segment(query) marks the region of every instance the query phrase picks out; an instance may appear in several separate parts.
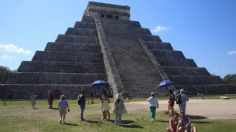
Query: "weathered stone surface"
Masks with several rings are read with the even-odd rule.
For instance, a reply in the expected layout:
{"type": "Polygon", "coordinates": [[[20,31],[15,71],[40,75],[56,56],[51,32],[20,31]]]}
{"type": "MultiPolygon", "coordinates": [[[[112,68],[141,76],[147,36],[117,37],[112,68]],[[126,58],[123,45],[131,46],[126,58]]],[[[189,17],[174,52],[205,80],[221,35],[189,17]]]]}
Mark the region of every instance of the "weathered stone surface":
{"type": "Polygon", "coordinates": [[[49,52],[37,51],[34,56],[32,60],[33,61],[45,61],[62,62],[72,62],[84,64],[102,63],[103,63],[102,58],[101,60],[102,55],[95,52],[49,52]]]}
{"type": "Polygon", "coordinates": [[[45,51],[63,52],[78,52],[76,53],[83,52],[88,52],[97,53],[95,52],[99,51],[99,45],[95,44],[83,43],[79,44],[81,43],[56,43],[51,42],[47,43],[47,47],[46,45],[45,51]]]}
{"type": "Polygon", "coordinates": [[[23,61],[20,66],[18,70],[20,72],[58,72],[75,73],[104,73],[104,68],[103,64],[96,63],[94,64],[85,64],[70,62],[61,62],[43,61],[30,61],[32,62],[27,61],[23,61]]]}

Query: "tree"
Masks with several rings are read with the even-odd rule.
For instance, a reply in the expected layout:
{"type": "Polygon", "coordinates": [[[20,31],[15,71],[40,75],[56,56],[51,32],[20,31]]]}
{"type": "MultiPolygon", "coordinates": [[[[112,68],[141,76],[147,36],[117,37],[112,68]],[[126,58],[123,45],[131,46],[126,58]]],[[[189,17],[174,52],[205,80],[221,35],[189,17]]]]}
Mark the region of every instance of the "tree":
{"type": "Polygon", "coordinates": [[[223,79],[226,84],[236,84],[236,74],[229,74],[225,76],[224,79],[223,79]]]}
{"type": "Polygon", "coordinates": [[[8,73],[12,72],[11,71],[8,67],[0,66],[0,83],[4,83],[6,80],[8,73]]]}

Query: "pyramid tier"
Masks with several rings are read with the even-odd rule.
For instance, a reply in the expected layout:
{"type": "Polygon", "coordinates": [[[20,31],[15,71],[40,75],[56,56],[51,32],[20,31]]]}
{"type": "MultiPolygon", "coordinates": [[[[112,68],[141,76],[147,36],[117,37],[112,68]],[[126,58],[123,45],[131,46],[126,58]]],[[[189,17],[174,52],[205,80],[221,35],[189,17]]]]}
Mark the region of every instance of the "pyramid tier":
{"type": "Polygon", "coordinates": [[[195,60],[189,59],[185,59],[179,58],[175,59],[171,58],[167,60],[163,58],[159,57],[157,59],[160,65],[163,66],[171,66],[186,67],[196,67],[196,65],[194,61],[195,60]]]}
{"type": "Polygon", "coordinates": [[[51,42],[47,43],[47,45],[45,49],[45,51],[52,51],[63,52],[67,51],[72,52],[100,52],[99,50],[99,46],[98,44],[80,43],[66,43],[54,42],[51,42]]]}
{"type": "Polygon", "coordinates": [[[103,63],[102,57],[101,54],[90,52],[53,52],[37,51],[34,56],[32,60],[33,61],[45,61],[62,62],[74,62],[84,64],[102,63],[103,63]]]}
{"type": "Polygon", "coordinates": [[[221,78],[217,76],[202,76],[198,75],[200,76],[184,75],[170,75],[169,78],[173,81],[175,85],[181,85],[200,84],[198,85],[205,84],[223,84],[223,82],[221,78]]]}
{"type": "Polygon", "coordinates": [[[89,64],[85,64],[68,62],[61,62],[43,61],[23,61],[20,66],[18,70],[18,72],[57,72],[74,73],[104,73],[104,65],[100,63],[89,64]]]}
{"type": "Polygon", "coordinates": [[[74,28],[88,28],[95,29],[96,27],[95,22],[79,22],[79,21],[75,23],[74,28]]]}
{"type": "Polygon", "coordinates": [[[172,59],[180,58],[184,59],[185,58],[182,52],[181,51],[167,50],[152,50],[153,54],[156,58],[160,58],[167,59],[174,58],[172,59]]]}
{"type": "Polygon", "coordinates": [[[173,50],[173,49],[170,43],[161,42],[149,41],[145,41],[145,45],[146,43],[150,49],[153,50],[173,50]]]}
{"type": "Polygon", "coordinates": [[[98,40],[96,36],[90,36],[74,35],[58,35],[57,40],[56,38],[56,42],[62,42],[77,43],[94,43],[94,44],[98,42],[98,40]]]}
{"type": "Polygon", "coordinates": [[[93,36],[97,36],[97,32],[95,27],[94,29],[88,28],[68,28],[65,34],[68,35],[78,35],[93,36]]]}
{"type": "Polygon", "coordinates": [[[184,67],[168,66],[162,66],[162,67],[168,76],[169,75],[196,75],[194,76],[201,75],[209,75],[209,73],[206,69],[206,68],[190,67],[184,67]]]}
{"type": "Polygon", "coordinates": [[[16,72],[18,73],[13,73],[9,75],[9,80],[6,82],[9,84],[87,84],[91,83],[96,80],[105,80],[106,78],[106,77],[105,73],[65,73],[39,72],[16,72]]]}

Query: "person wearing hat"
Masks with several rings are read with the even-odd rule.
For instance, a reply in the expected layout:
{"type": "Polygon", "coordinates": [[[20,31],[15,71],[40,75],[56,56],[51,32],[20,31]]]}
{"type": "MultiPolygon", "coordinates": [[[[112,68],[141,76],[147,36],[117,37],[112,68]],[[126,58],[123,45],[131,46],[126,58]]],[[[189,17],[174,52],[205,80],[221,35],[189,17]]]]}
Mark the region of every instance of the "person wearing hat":
{"type": "Polygon", "coordinates": [[[151,96],[147,99],[147,101],[149,104],[149,106],[152,120],[151,118],[152,123],[154,121],[155,121],[156,112],[156,108],[160,107],[158,105],[158,101],[156,97],[155,96],[154,92],[151,92],[151,96]]]}
{"type": "Polygon", "coordinates": [[[122,115],[122,114],[127,113],[127,112],[126,108],[124,104],[123,97],[122,98],[121,94],[116,94],[115,98],[113,111],[115,114],[115,125],[121,125],[122,115]]]}
{"type": "Polygon", "coordinates": [[[86,100],[86,99],[84,95],[85,92],[83,90],[80,95],[78,97],[78,104],[80,107],[80,112],[81,110],[80,116],[80,120],[83,121],[84,121],[84,115],[83,117],[85,108],[86,100]]]}
{"type": "Polygon", "coordinates": [[[60,116],[60,124],[63,123],[64,125],[65,121],[65,119],[67,112],[67,108],[69,113],[70,111],[69,106],[66,99],[64,95],[61,95],[60,100],[58,104],[58,108],[60,116]]]}
{"type": "Polygon", "coordinates": [[[186,110],[186,104],[189,99],[188,98],[188,97],[185,93],[184,89],[180,89],[180,91],[181,101],[179,105],[180,113],[181,113],[185,114],[186,110]]]}

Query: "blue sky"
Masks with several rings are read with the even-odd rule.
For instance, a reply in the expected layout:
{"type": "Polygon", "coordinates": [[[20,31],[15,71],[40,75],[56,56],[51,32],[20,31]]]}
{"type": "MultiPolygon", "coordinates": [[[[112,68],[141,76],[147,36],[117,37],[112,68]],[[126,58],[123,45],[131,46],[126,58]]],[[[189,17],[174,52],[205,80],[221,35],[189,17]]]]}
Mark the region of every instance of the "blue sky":
{"type": "MultiPolygon", "coordinates": [[[[153,34],[160,36],[163,41],[171,43],[175,50],[179,50],[183,52],[186,58],[194,59],[199,67],[205,67],[212,73],[222,77],[227,74],[231,74],[236,73],[236,13],[236,0],[150,0],[146,1],[142,0],[94,0],[97,1],[125,5],[129,5],[131,8],[131,19],[141,22],[142,27],[149,28],[153,34]]],[[[10,69],[14,70],[18,68],[22,60],[31,60],[36,50],[44,50],[47,42],[54,42],[58,34],[63,34],[68,27],[72,27],[76,21],[80,21],[88,2],[87,0],[42,0],[38,1],[28,0],[2,0],[0,3],[0,65],[9,67],[10,69]]]]}

